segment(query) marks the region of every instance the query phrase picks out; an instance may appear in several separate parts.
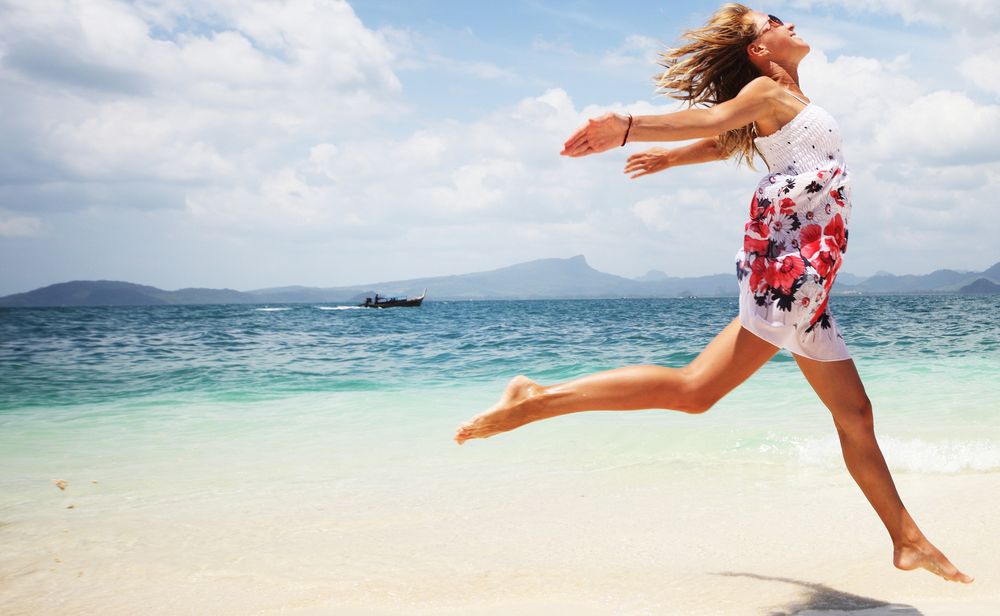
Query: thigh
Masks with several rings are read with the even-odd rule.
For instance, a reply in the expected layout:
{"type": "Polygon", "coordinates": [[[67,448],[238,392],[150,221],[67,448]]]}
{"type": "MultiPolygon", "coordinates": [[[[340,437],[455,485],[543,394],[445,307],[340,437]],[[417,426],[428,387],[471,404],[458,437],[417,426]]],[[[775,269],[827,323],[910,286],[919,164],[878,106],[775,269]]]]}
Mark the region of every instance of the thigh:
{"type": "Polygon", "coordinates": [[[867,418],[870,414],[870,402],[853,359],[834,361],[818,361],[798,355],[793,355],[801,371],[820,399],[830,411],[836,424],[840,426],[848,426],[859,418],[867,418]]]}
{"type": "Polygon", "coordinates": [[[741,327],[738,318],[734,318],[686,368],[690,373],[691,381],[702,397],[714,402],[743,382],[774,356],[781,349],[741,327]]]}

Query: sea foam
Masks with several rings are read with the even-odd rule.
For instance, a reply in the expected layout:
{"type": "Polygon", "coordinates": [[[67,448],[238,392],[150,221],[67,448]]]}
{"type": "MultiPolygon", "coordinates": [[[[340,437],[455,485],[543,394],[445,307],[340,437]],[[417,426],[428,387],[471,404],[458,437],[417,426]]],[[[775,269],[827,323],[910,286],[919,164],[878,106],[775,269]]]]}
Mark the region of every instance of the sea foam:
{"type": "MultiPolygon", "coordinates": [[[[893,437],[878,437],[878,443],[891,470],[930,473],[986,472],[1000,470],[1000,444],[992,441],[974,440],[951,440],[931,441],[918,438],[908,439],[893,437]]],[[[776,453],[788,455],[792,460],[812,466],[834,467],[844,465],[839,440],[835,435],[818,438],[785,438],[783,443],[760,446],[761,453],[776,453]]]]}

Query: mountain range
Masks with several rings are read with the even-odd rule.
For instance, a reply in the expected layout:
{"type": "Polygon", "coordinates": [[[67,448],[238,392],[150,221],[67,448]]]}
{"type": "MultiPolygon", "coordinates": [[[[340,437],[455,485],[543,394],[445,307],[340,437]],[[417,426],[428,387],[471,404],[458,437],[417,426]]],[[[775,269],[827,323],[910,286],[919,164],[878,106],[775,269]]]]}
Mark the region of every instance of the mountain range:
{"type": "MultiPolygon", "coordinates": [[[[171,291],[133,283],[107,280],[66,282],[0,298],[0,307],[75,306],[262,303],[359,303],[378,292],[382,296],[416,296],[426,287],[428,300],[557,299],[713,296],[735,296],[737,291],[735,273],[693,277],[672,277],[657,269],[635,279],[601,272],[592,268],[582,254],[569,258],[554,258],[535,260],[489,271],[327,288],[294,286],[241,291],[229,289],[187,288],[171,291]]],[[[982,272],[939,270],[923,275],[897,275],[881,272],[869,277],[861,277],[845,273],[838,275],[834,294],[969,293],[1000,293],[1000,266],[999,262],[982,272]]]]}

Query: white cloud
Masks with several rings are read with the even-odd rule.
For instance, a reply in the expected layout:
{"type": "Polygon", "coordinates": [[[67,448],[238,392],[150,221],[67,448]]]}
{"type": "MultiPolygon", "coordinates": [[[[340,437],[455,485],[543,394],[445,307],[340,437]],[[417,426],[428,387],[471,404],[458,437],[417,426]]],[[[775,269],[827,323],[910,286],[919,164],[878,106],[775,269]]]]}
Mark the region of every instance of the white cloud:
{"type": "Polygon", "coordinates": [[[791,5],[801,8],[811,8],[817,6],[839,5],[854,13],[877,13],[898,15],[907,23],[919,22],[932,24],[962,27],[973,30],[988,29],[1000,19],[1000,5],[994,0],[790,0],[791,5]]]}
{"type": "Polygon", "coordinates": [[[42,228],[42,223],[38,218],[26,216],[19,216],[0,210],[0,236],[5,237],[27,237],[39,235],[42,228]]]}
{"type": "Polygon", "coordinates": [[[655,197],[636,202],[631,209],[632,213],[650,228],[661,231],[669,229],[671,225],[671,220],[669,204],[665,199],[655,197]]]}
{"type": "Polygon", "coordinates": [[[997,59],[1000,55],[1000,41],[996,41],[991,45],[978,41],[977,47],[983,48],[980,52],[972,54],[961,61],[959,67],[961,74],[978,87],[1000,98],[1000,71],[997,66],[997,59]]]}
{"type": "Polygon", "coordinates": [[[979,105],[962,93],[938,91],[920,97],[907,105],[896,109],[876,130],[876,144],[885,157],[897,160],[920,160],[930,164],[963,165],[1000,160],[1000,149],[996,146],[1000,138],[1000,105],[979,105]]]}
{"type": "MultiPolygon", "coordinates": [[[[640,114],[663,113],[684,106],[669,99],[630,102],[585,94],[563,82],[568,68],[602,71],[600,80],[625,73],[605,65],[637,63],[628,71],[643,80],[654,67],[644,56],[660,47],[652,38],[614,33],[586,53],[567,46],[545,56],[545,85],[533,85],[516,70],[474,58],[448,59],[416,29],[365,27],[346,2],[299,0],[247,4],[240,2],[45,2],[0,6],[0,216],[0,235],[54,237],[75,232],[70,221],[87,219],[94,229],[115,228],[125,220],[163,250],[232,262],[212,278],[180,280],[178,284],[267,284],[254,275],[266,271],[275,285],[290,282],[289,272],[303,272],[298,282],[332,284],[484,269],[538,257],[586,254],[591,264],[606,271],[635,275],[657,267],[677,276],[726,272],[740,244],[750,194],[760,174],[725,163],[683,167],[633,181],[622,173],[626,156],[644,148],[637,143],[594,157],[571,159],[558,156],[563,140],[587,118],[610,110],[640,114]],[[499,81],[513,93],[502,104],[471,106],[453,118],[434,110],[418,117],[395,72],[403,69],[414,79],[499,81]],[[381,261],[356,258],[366,248],[378,245],[381,261]]],[[[804,91],[839,120],[855,185],[848,272],[916,272],[995,261],[991,240],[1000,230],[989,210],[1000,183],[1000,163],[994,159],[998,109],[952,83],[943,85],[899,44],[886,59],[860,55],[857,30],[835,32],[825,46],[851,49],[854,55],[810,54],[801,70],[804,91]],[[918,246],[935,238],[964,248],[947,253],[918,246]]],[[[997,93],[992,72],[985,71],[987,48],[970,44],[955,51],[964,74],[986,92],[997,93]]],[[[56,238],[59,248],[75,246],[71,259],[96,245],[56,238]]]]}
{"type": "MultiPolygon", "coordinates": [[[[34,180],[43,168],[62,181],[105,182],[109,193],[122,181],[139,180],[178,185],[201,184],[217,189],[247,190],[243,178],[270,177],[287,164],[287,152],[350,135],[364,118],[400,108],[396,98],[401,86],[392,69],[392,55],[382,34],[366,29],[345,1],[293,0],[264,3],[222,2],[208,7],[192,2],[130,4],[100,0],[82,3],[50,0],[0,7],[0,103],[7,112],[0,119],[0,135],[8,137],[0,148],[0,159],[16,161],[7,167],[7,176],[22,183],[34,180]]],[[[0,204],[15,209],[30,200],[0,204]]],[[[123,196],[117,200],[122,207],[132,207],[123,196]]],[[[85,205],[86,192],[82,191],[80,205],[85,205]]]]}
{"type": "Polygon", "coordinates": [[[654,66],[658,58],[658,52],[662,51],[667,47],[663,42],[647,36],[637,34],[633,34],[626,37],[625,41],[618,47],[606,53],[600,60],[602,65],[612,67],[639,66],[644,68],[654,66]]]}
{"type": "Polygon", "coordinates": [[[489,61],[451,57],[440,52],[437,40],[412,30],[390,27],[384,27],[379,32],[387,42],[390,49],[397,60],[394,65],[398,70],[415,71],[441,71],[488,80],[496,80],[512,83],[520,82],[521,78],[516,72],[489,61]]]}

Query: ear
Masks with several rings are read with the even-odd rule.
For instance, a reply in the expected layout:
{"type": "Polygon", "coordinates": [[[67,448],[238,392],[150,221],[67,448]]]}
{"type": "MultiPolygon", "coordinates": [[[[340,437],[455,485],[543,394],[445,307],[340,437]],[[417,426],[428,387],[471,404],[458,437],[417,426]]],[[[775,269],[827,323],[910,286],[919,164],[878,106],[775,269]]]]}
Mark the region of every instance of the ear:
{"type": "Polygon", "coordinates": [[[769,54],[769,51],[765,45],[759,42],[755,42],[748,45],[746,49],[748,55],[751,59],[764,58],[769,54]]]}

